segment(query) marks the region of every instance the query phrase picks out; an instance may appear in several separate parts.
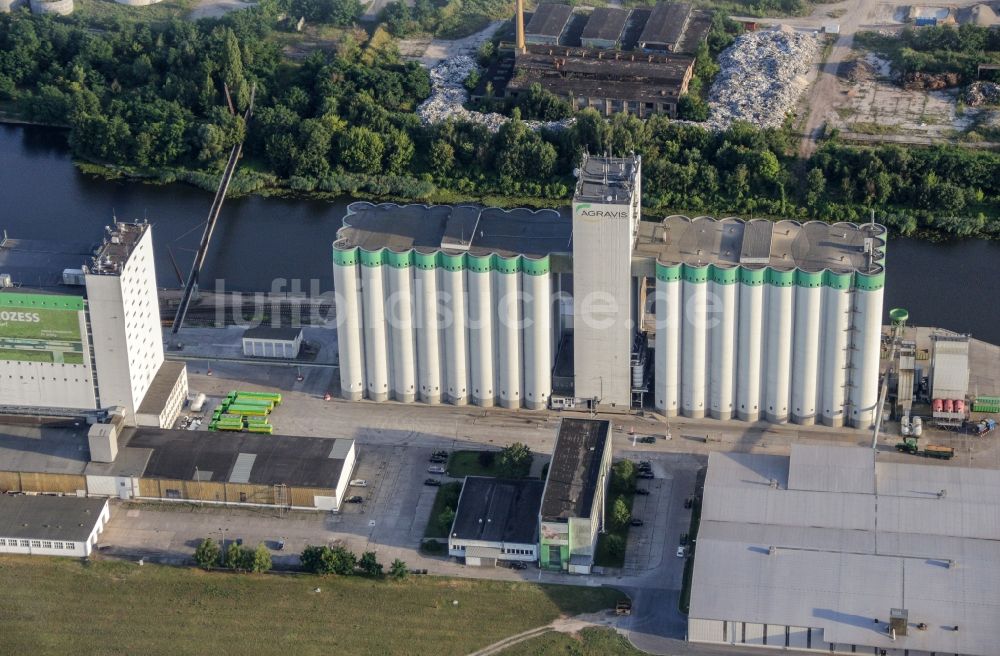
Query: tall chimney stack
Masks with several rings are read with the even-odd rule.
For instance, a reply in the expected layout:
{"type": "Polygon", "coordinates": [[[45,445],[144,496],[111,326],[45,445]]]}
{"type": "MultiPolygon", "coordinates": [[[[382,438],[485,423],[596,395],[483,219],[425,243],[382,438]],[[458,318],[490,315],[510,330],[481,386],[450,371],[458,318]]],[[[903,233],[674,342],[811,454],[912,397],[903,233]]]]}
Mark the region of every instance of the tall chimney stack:
{"type": "Polygon", "coordinates": [[[526,49],[525,42],[524,13],[524,0],[516,0],[516,47],[518,53],[524,53],[526,49]]]}

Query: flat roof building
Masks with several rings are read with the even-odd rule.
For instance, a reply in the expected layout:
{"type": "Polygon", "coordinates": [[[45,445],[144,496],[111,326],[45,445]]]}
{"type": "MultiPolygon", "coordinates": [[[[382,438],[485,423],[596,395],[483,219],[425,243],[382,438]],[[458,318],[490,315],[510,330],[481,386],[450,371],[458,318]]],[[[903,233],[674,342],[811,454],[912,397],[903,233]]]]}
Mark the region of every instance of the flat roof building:
{"type": "Polygon", "coordinates": [[[571,6],[563,4],[546,3],[539,5],[525,27],[525,42],[534,44],[557,45],[571,17],[573,10],[571,6]]]}
{"type": "Polygon", "coordinates": [[[597,536],[604,526],[604,508],[608,485],[612,451],[610,422],[602,420],[563,418],[560,423],[542,499],[540,513],[540,566],[549,569],[559,569],[575,573],[589,574],[592,566],[597,536]]]}
{"type": "Polygon", "coordinates": [[[110,517],[108,499],[0,494],[0,553],[81,557],[89,556],[110,517]]]}
{"type": "Polygon", "coordinates": [[[691,5],[684,3],[660,3],[654,7],[639,38],[638,48],[648,51],[658,51],[675,52],[681,40],[687,27],[692,11],[691,5]]]}
{"type": "Polygon", "coordinates": [[[538,557],[538,518],[544,486],[544,481],[533,479],[507,479],[469,476],[465,479],[448,541],[450,555],[463,558],[468,566],[494,566],[499,561],[535,561],[538,557]]]}
{"type": "Polygon", "coordinates": [[[581,35],[582,47],[591,48],[612,49],[618,46],[632,10],[610,7],[598,7],[593,10],[581,35]]]}
{"type": "Polygon", "coordinates": [[[697,642],[775,647],[827,653],[955,654],[982,656],[995,653],[1000,634],[1000,524],[1000,471],[881,461],[870,448],[794,444],[790,457],[718,452],[710,454],[696,548],[688,626],[689,640],[697,642]]]}
{"type": "Polygon", "coordinates": [[[242,339],[243,354],[248,357],[256,357],[286,359],[293,359],[297,358],[301,349],[302,339],[302,328],[258,326],[245,330],[242,339]]]}

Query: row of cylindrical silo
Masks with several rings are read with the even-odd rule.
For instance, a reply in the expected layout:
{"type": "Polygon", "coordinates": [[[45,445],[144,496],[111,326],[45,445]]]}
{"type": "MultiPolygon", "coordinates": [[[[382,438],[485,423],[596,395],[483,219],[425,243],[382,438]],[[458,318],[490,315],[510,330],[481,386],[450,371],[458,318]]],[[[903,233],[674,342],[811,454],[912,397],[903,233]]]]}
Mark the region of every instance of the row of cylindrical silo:
{"type": "Polygon", "coordinates": [[[408,402],[467,404],[536,409],[547,407],[551,391],[553,357],[552,314],[555,310],[548,258],[486,254],[372,250],[334,245],[334,278],[337,300],[338,342],[342,395],[349,399],[393,400],[408,402]]]}
{"type": "Polygon", "coordinates": [[[884,272],[876,266],[873,273],[793,270],[730,265],[696,265],[656,262],[655,407],[668,416],[704,417],[812,424],[868,426],[872,423],[877,399],[879,352],[884,272]]]}

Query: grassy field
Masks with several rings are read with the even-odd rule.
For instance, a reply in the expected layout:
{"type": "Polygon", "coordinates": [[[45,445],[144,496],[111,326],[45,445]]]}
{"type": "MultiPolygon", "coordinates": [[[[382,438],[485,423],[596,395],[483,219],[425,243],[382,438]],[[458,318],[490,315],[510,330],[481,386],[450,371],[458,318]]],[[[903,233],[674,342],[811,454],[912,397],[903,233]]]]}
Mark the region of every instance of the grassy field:
{"type": "Polygon", "coordinates": [[[463,483],[455,481],[443,484],[438,490],[428,523],[424,533],[426,538],[447,538],[451,527],[450,522],[446,525],[439,521],[442,512],[447,508],[456,510],[463,483]]]}
{"type": "Polygon", "coordinates": [[[622,636],[612,629],[596,628],[588,628],[575,635],[551,632],[515,645],[501,652],[501,656],[554,656],[558,654],[564,654],[572,656],[642,656],[644,652],[637,650],[622,636]]]}
{"type": "Polygon", "coordinates": [[[499,476],[499,451],[494,452],[495,456],[492,465],[488,467],[483,467],[479,461],[480,450],[460,450],[452,453],[449,458],[447,468],[449,475],[457,477],[472,476],[485,476],[494,477],[499,476]]]}
{"type": "MultiPolygon", "coordinates": [[[[622,568],[624,563],[630,525],[612,529],[609,522],[608,532],[599,535],[595,553],[595,564],[600,566],[622,568]],[[610,535],[620,536],[624,545],[622,552],[618,554],[612,553],[608,548],[607,540],[610,535]]],[[[610,493],[606,496],[605,507],[606,516],[611,517],[612,506],[617,498],[622,497],[630,511],[633,509],[634,492],[617,494],[610,493]]]]}
{"type": "Polygon", "coordinates": [[[610,607],[621,594],[610,589],[422,577],[398,583],[351,577],[241,575],[111,561],[85,563],[72,558],[0,557],[0,618],[0,653],[189,655],[268,654],[322,655],[339,654],[425,654],[438,656],[467,654],[506,637],[545,624],[563,614],[570,615],[610,607]]]}
{"type": "Polygon", "coordinates": [[[131,23],[164,23],[176,18],[182,19],[186,18],[195,5],[197,0],[165,0],[148,6],[132,7],[118,4],[112,0],[75,0],[74,16],[83,19],[88,22],[103,24],[107,21],[116,19],[131,23]]]}

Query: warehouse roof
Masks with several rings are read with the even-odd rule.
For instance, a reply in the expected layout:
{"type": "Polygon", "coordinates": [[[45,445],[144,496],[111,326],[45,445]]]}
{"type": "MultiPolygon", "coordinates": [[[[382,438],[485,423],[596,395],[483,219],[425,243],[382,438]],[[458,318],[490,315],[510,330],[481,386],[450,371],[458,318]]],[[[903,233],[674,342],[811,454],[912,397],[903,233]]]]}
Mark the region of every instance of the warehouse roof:
{"type": "Polygon", "coordinates": [[[994,654],[1000,631],[994,617],[1000,616],[1000,471],[879,461],[870,448],[793,445],[791,457],[714,453],[710,455],[696,555],[690,614],[691,618],[739,621],[821,629],[823,642],[938,653],[994,654]],[[892,640],[885,629],[891,608],[907,609],[910,623],[907,635],[892,640]]]}
{"type": "Polygon", "coordinates": [[[617,41],[621,35],[631,12],[627,9],[603,7],[598,7],[592,12],[581,36],[582,39],[592,39],[608,41],[617,41]]]}
{"type": "Polygon", "coordinates": [[[0,240],[0,275],[9,273],[13,287],[0,287],[0,292],[21,293],[27,292],[60,293],[79,295],[84,293],[83,287],[64,285],[62,273],[66,269],[80,269],[89,263],[95,247],[91,244],[42,240],[18,239],[3,237],[0,240]]]}
{"type": "Polygon", "coordinates": [[[93,531],[107,503],[107,499],[47,496],[8,495],[0,495],[0,537],[79,542],[86,541],[93,531]]]}
{"type": "Polygon", "coordinates": [[[654,7],[639,38],[639,47],[660,46],[665,46],[669,49],[673,49],[681,39],[691,13],[691,5],[682,3],[661,3],[654,7]]]}
{"type": "Polygon", "coordinates": [[[455,539],[530,544],[537,541],[539,511],[544,485],[543,481],[532,479],[505,479],[469,476],[465,479],[450,536],[455,539]]]}
{"type": "Polygon", "coordinates": [[[602,420],[563,418],[560,423],[542,502],[541,515],[543,519],[567,519],[572,517],[589,518],[597,487],[600,483],[602,459],[610,437],[610,422],[602,420]]]}
{"type": "Polygon", "coordinates": [[[827,223],[816,221],[801,223],[791,220],[770,221],[765,219],[746,220],[735,217],[717,220],[711,217],[692,218],[673,214],[659,223],[644,221],[640,225],[635,254],[656,259],[669,264],[682,263],[697,265],[713,264],[728,266],[768,266],[781,270],[799,269],[815,272],[825,269],[841,273],[856,271],[869,272],[882,271],[877,263],[884,255],[886,230],[879,224],[827,223]],[[869,270],[869,258],[864,249],[867,238],[873,238],[875,265],[869,270]]]}
{"type": "Polygon", "coordinates": [[[561,4],[540,4],[525,27],[525,36],[559,37],[563,31],[573,11],[569,5],[561,4]]]}
{"type": "Polygon", "coordinates": [[[397,252],[415,249],[424,252],[442,250],[452,252],[469,252],[475,255],[497,253],[506,256],[521,254],[532,256],[571,252],[572,221],[553,210],[503,209],[468,206],[371,204],[367,202],[353,202],[348,207],[348,212],[337,235],[336,248],[358,247],[372,252],[384,248],[397,252]]]}

